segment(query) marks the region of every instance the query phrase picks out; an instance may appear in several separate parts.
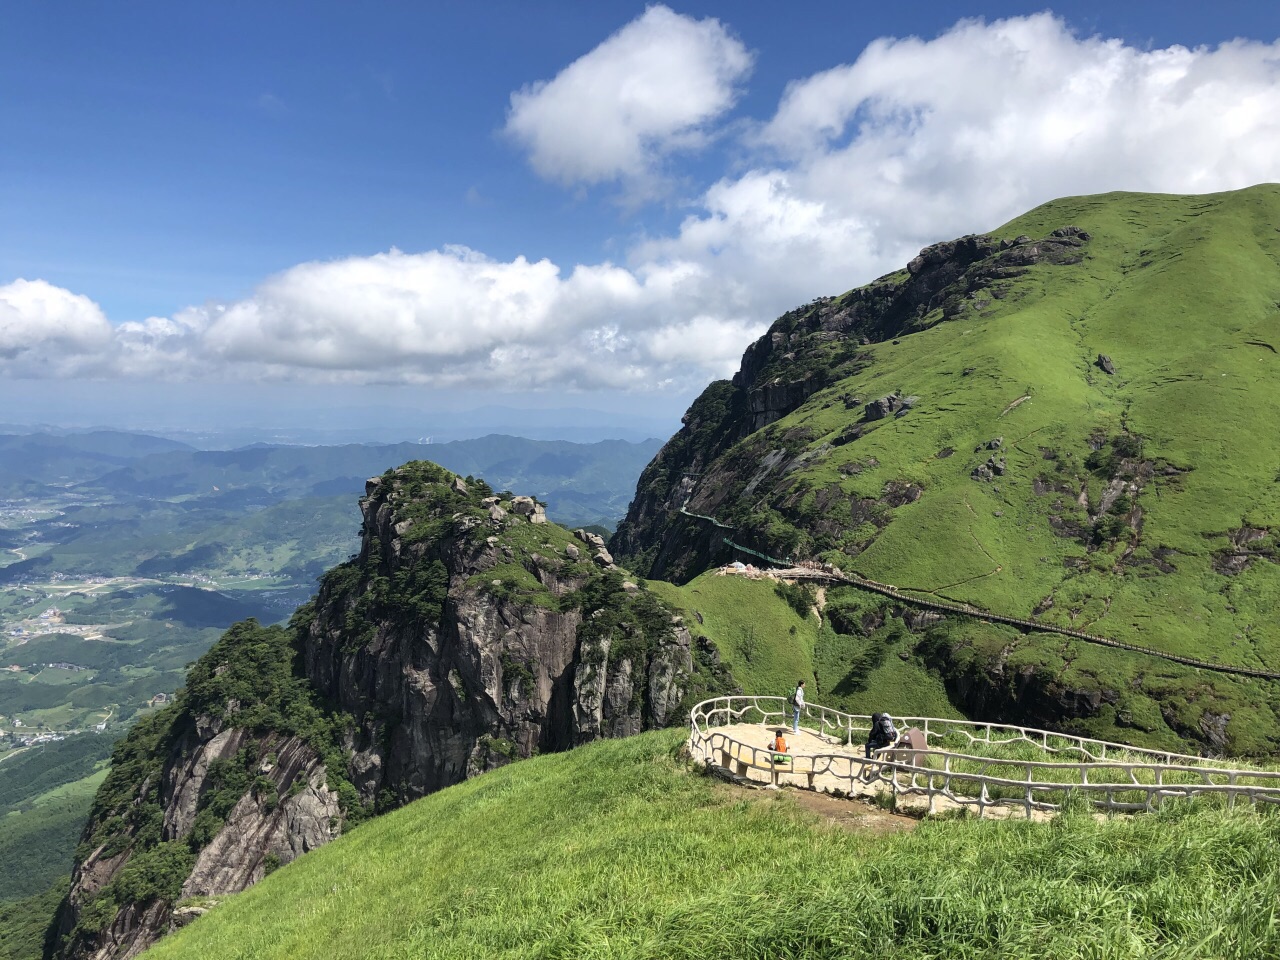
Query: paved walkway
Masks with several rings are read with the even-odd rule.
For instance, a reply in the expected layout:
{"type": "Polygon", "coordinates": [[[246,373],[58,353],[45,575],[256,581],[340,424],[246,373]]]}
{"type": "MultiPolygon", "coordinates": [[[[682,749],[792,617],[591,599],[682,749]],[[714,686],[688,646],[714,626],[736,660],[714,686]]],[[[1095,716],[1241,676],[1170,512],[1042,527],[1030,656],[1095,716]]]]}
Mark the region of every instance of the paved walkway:
{"type": "Polygon", "coordinates": [[[886,785],[862,782],[859,777],[863,770],[864,746],[860,743],[848,747],[836,739],[803,727],[796,734],[787,726],[784,735],[791,757],[790,763],[770,764],[777,724],[740,723],[711,729],[707,733],[722,734],[731,742],[726,744],[730,769],[754,781],[812,788],[826,792],[871,797],[888,789],[886,785]]]}
{"type": "MultiPolygon", "coordinates": [[[[796,734],[787,726],[784,735],[791,758],[789,763],[771,763],[773,741],[778,724],[740,723],[708,729],[707,734],[721,734],[727,739],[722,743],[718,737],[714,748],[715,760],[735,773],[757,783],[804,788],[854,799],[863,799],[888,805],[893,795],[892,785],[877,775],[879,764],[865,760],[863,743],[845,745],[839,740],[804,727],[796,734]]],[[[963,806],[935,793],[931,810],[929,796],[899,793],[893,807],[897,812],[918,816],[931,813],[935,815],[963,806]]],[[[1020,803],[1016,806],[986,806],[985,816],[1001,818],[1013,816],[1023,818],[1027,816],[1025,808],[1020,803]]],[[[1032,812],[1032,819],[1048,819],[1050,815],[1038,810],[1032,812]]]]}

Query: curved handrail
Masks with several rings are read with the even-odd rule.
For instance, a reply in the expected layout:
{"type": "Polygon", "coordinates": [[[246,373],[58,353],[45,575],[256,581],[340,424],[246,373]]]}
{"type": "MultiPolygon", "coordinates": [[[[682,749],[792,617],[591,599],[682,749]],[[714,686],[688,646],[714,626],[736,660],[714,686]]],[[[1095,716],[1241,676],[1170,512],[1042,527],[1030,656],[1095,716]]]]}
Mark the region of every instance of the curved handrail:
{"type": "MultiPolygon", "coordinates": [[[[1068,792],[1083,794],[1096,808],[1127,811],[1156,809],[1165,798],[1223,794],[1230,806],[1240,797],[1251,803],[1280,803],[1280,772],[1224,765],[1221,761],[1007,724],[928,717],[904,717],[899,720],[925,734],[926,750],[894,746],[869,759],[846,752],[791,753],[787,769],[779,769],[774,750],[741,740],[715,728],[745,723],[790,725],[790,705],[781,697],[733,695],[710,698],[690,710],[690,751],[698,759],[722,766],[738,765],[741,773],[765,769],[775,784],[783,781],[813,788],[848,782],[847,793],[890,791],[896,796],[925,797],[929,812],[936,812],[939,800],[953,807],[976,806],[981,816],[991,807],[1021,807],[1027,812],[1057,810],[1068,792]],[[941,741],[958,735],[967,737],[969,747],[1030,744],[1050,759],[1003,757],[946,748],[941,741]],[[1070,753],[1082,759],[1051,759],[1070,753]]],[[[802,711],[820,734],[852,746],[870,727],[870,716],[846,713],[820,704],[807,704],[802,711]]]]}

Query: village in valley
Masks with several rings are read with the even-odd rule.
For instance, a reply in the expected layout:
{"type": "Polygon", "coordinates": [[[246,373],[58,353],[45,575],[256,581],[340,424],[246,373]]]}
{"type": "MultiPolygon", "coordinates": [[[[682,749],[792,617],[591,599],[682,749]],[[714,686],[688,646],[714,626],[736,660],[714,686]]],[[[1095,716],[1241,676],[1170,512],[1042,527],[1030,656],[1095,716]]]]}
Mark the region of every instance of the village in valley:
{"type": "Polygon", "coordinates": [[[0,761],[30,747],[84,734],[109,734],[126,728],[137,716],[168,703],[181,684],[186,665],[198,657],[227,624],[243,616],[257,616],[268,623],[288,614],[304,589],[287,577],[265,572],[233,557],[220,568],[138,575],[135,562],[122,547],[140,511],[105,498],[93,498],[72,489],[46,488],[39,497],[0,500],[0,697],[0,761]],[[92,515],[91,527],[80,519],[92,515]],[[59,553],[73,544],[76,552],[59,553]]]}

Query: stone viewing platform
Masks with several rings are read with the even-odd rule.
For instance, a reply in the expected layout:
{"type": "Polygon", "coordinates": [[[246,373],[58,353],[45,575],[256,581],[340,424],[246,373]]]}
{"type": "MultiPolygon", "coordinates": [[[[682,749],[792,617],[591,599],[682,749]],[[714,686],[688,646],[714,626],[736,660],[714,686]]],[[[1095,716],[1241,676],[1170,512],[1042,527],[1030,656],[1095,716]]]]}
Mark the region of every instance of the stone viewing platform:
{"type": "Polygon", "coordinates": [[[689,748],[693,757],[721,777],[745,784],[773,788],[789,786],[853,798],[869,798],[904,813],[931,815],[970,809],[979,816],[1044,818],[1059,810],[1070,794],[1081,796],[1096,810],[1106,812],[1150,812],[1169,799],[1210,798],[1223,805],[1280,803],[1280,772],[1233,762],[1155,750],[1017,726],[928,717],[895,718],[902,732],[896,744],[865,758],[864,744],[872,719],[815,704],[805,705],[800,732],[792,733],[789,703],[781,697],[727,696],[704,701],[691,710],[689,748]],[[780,755],[772,749],[775,731],[783,729],[789,752],[780,755]]]}

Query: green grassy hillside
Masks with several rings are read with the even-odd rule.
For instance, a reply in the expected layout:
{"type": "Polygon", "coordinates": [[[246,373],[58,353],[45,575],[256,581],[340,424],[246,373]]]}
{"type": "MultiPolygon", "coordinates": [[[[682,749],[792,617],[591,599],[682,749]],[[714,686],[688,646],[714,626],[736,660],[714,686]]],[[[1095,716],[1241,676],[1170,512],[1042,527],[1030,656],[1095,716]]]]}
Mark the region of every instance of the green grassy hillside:
{"type": "MultiPolygon", "coordinates": [[[[97,788],[106,776],[106,767],[114,736],[83,735],[24,749],[0,763],[0,865],[0,902],[20,901],[40,893],[57,881],[64,881],[71,868],[72,859],[97,788]]],[[[47,924],[51,909],[43,917],[47,924]]],[[[6,955],[0,949],[0,960],[6,955]]]]}
{"type": "MultiPolygon", "coordinates": [[[[688,509],[731,525],[731,539],[779,557],[813,558],[927,595],[960,600],[992,611],[1080,629],[1202,660],[1280,671],[1280,631],[1271,615],[1280,594],[1280,279],[1280,186],[1267,186],[1200,197],[1118,194],[1053,201],[993,231],[996,252],[890,326],[858,319],[881,290],[911,288],[918,266],[841,297],[818,301],[781,318],[761,343],[782,343],[752,383],[733,382],[738,392],[825,381],[796,408],[704,463],[697,458],[688,509]],[[1071,256],[1012,268],[1010,257],[1069,225],[1089,234],[1071,256]],[[917,399],[902,415],[867,420],[864,404],[894,394],[917,399]],[[852,359],[832,347],[867,337],[852,359]],[[1024,237],[1008,254],[998,241],[1024,237]],[[1111,358],[1113,375],[1099,365],[1100,353],[1111,358]],[[980,476],[990,458],[1000,470],[980,476]]],[[[1268,753],[1280,746],[1280,684],[1241,681],[989,624],[951,623],[936,628],[926,650],[958,691],[961,677],[987,676],[969,707],[1003,711],[1029,687],[1044,695],[1027,719],[1078,724],[1124,739],[1206,741],[1215,749],[1268,753]]],[[[642,569],[658,543],[667,567],[686,570],[706,554],[706,521],[671,516],[631,545],[642,569]],[[670,545],[687,542],[683,561],[670,545]]],[[[742,427],[746,399],[722,402],[717,436],[742,427]]],[[[679,474],[670,466],[641,480],[640,501],[679,474]]],[[[633,511],[631,530],[653,522],[633,511]]]]}
{"type": "Polygon", "coordinates": [[[948,698],[941,677],[913,653],[910,639],[899,623],[885,622],[865,632],[850,627],[850,611],[875,610],[880,604],[862,604],[862,596],[847,590],[834,591],[820,616],[818,596],[805,588],[780,586],[777,581],[709,572],[680,587],[663,581],[646,581],[651,591],[666,603],[682,612],[692,635],[709,640],[739,690],[756,695],[789,696],[800,678],[806,681],[810,700],[848,711],[867,714],[887,707],[899,715],[960,716],[948,698]]]}
{"type": "Polygon", "coordinates": [[[96,791],[107,775],[106,758],[113,738],[83,736],[28,749],[0,763],[0,862],[5,868],[0,873],[0,960],[37,960],[42,954],[44,935],[58,904],[67,891],[73,856],[96,791]]]}
{"type": "Polygon", "coordinates": [[[66,894],[69,884],[69,877],[63,877],[46,890],[13,902],[0,902],[0,960],[37,960],[42,957],[45,938],[49,923],[60,901],[66,894]]]}
{"type": "Polygon", "coordinates": [[[6,866],[0,877],[0,901],[18,900],[45,889],[69,874],[76,849],[96,792],[107,774],[105,767],[96,773],[50,791],[36,798],[27,806],[0,816],[0,862],[6,866]]]}
{"type": "MultiPolygon", "coordinates": [[[[1265,428],[1280,416],[1280,355],[1260,343],[1280,349],[1280,232],[1280,187],[1198,198],[1121,195],[1055,201],[995,231],[998,235],[1043,234],[1066,223],[1079,224],[1094,235],[1080,268],[1035,267],[1019,284],[1019,294],[970,319],[940,324],[900,342],[874,345],[876,362],[866,376],[841,386],[875,397],[901,387],[922,397],[921,408],[842,449],[809,474],[813,481],[853,460],[881,460],[846,483],[849,491],[877,497],[888,480],[905,479],[924,485],[926,496],[900,513],[858,560],[860,570],[881,580],[956,593],[976,602],[1026,613],[1046,596],[1057,600],[1045,620],[1083,623],[1189,654],[1216,652],[1225,660],[1253,665],[1280,664],[1280,631],[1267,630],[1265,613],[1280,594],[1280,566],[1265,558],[1231,580],[1212,570],[1212,555],[1228,546],[1228,532],[1242,527],[1280,528],[1280,434],[1265,428]],[[1098,502],[1109,464],[1087,465],[1094,437],[1110,440],[1127,435],[1138,439],[1140,456],[1164,467],[1137,499],[1143,510],[1141,533],[1087,545],[1056,535],[1048,520],[1057,498],[1033,492],[1035,478],[1087,488],[1091,505],[1098,502]],[[1010,466],[1005,479],[990,484],[971,481],[976,445],[1003,436],[1010,466]],[[1110,377],[1094,364],[1099,352],[1112,356],[1117,373],[1110,377]],[[1151,554],[1166,547],[1171,571],[1158,571],[1151,554]],[[959,455],[937,458],[950,445],[959,455]]],[[[826,433],[839,426],[818,398],[786,423],[826,433]]]]}
{"type": "Polygon", "coordinates": [[[835,826],[803,812],[789,795],[740,794],[689,771],[673,756],[683,734],[667,732],[601,743],[497,770],[386,815],[279,871],[151,949],[149,959],[222,958],[649,957],[653,958],[806,957],[960,958],[1261,957],[1280,950],[1274,915],[1280,872],[1269,852],[1280,839],[1280,819],[1181,807],[1162,814],[1102,821],[1074,812],[1052,822],[928,821],[911,832],[886,835],[835,826]]]}

